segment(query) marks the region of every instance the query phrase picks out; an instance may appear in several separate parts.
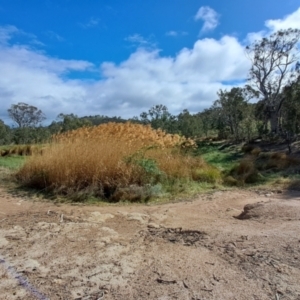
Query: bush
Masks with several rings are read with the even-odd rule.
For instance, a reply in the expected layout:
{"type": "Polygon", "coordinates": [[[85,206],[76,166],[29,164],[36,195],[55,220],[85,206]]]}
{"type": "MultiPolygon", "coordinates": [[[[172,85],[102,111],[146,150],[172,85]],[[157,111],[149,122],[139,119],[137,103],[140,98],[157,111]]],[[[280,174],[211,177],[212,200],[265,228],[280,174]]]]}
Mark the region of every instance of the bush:
{"type": "Polygon", "coordinates": [[[236,179],[232,176],[226,176],[223,181],[224,183],[225,184],[229,186],[234,186],[238,185],[238,180],[236,179]]]}
{"type": "Polygon", "coordinates": [[[260,153],[256,162],[257,167],[261,170],[271,170],[269,169],[278,170],[283,170],[300,164],[300,160],[296,158],[287,155],[287,154],[280,152],[270,152],[268,153],[260,153]]]}
{"type": "MultiPolygon", "coordinates": [[[[133,201],[144,201],[153,195],[153,187],[161,182],[184,178],[190,180],[194,180],[195,170],[210,170],[206,163],[199,157],[194,157],[184,154],[182,150],[183,146],[192,148],[196,146],[193,140],[183,138],[177,135],[171,135],[159,130],[154,130],[148,126],[128,123],[124,124],[109,123],[95,127],[83,128],[53,137],[53,142],[39,155],[35,154],[29,158],[23,168],[18,172],[17,177],[24,185],[41,189],[45,189],[57,193],[82,199],[90,196],[104,198],[110,201],[126,200],[133,201]]],[[[207,175],[206,180],[214,180],[218,171],[214,170],[211,175],[207,175]]]]}
{"type": "Polygon", "coordinates": [[[260,147],[254,147],[256,148],[252,149],[250,153],[252,154],[250,155],[258,156],[259,156],[259,155],[261,152],[262,151],[260,147]]]}
{"type": "Polygon", "coordinates": [[[249,159],[244,159],[235,167],[231,170],[230,175],[237,179],[237,180],[240,184],[249,183],[253,183],[257,182],[260,178],[259,173],[253,161],[249,159]]]}
{"type": "Polygon", "coordinates": [[[219,183],[221,180],[221,175],[220,171],[216,168],[210,167],[206,167],[206,168],[195,170],[193,176],[193,180],[203,182],[215,184],[213,183],[219,183]]]}
{"type": "Polygon", "coordinates": [[[245,153],[251,153],[256,147],[257,146],[246,144],[242,147],[242,151],[245,153]]]}

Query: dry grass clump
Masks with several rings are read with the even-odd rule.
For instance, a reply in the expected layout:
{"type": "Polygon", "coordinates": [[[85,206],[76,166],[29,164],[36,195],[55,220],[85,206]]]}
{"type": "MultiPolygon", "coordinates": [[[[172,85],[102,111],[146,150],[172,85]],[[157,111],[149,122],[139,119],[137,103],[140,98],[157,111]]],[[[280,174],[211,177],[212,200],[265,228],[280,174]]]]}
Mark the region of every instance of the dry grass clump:
{"type": "Polygon", "coordinates": [[[256,147],[256,146],[249,144],[245,144],[242,148],[241,150],[245,153],[249,153],[250,154],[256,147]]]}
{"type": "MultiPolygon", "coordinates": [[[[258,181],[259,179],[259,173],[255,165],[253,160],[249,159],[243,159],[237,166],[232,169],[230,173],[231,177],[236,179],[239,184],[250,183],[254,183],[258,181]]],[[[231,182],[233,183],[232,179],[231,182]]]]}
{"type": "Polygon", "coordinates": [[[138,146],[140,148],[155,145],[163,147],[169,147],[180,146],[184,148],[192,147],[196,147],[196,144],[194,140],[180,136],[176,134],[168,134],[160,129],[156,130],[153,130],[150,125],[145,126],[145,125],[130,123],[131,122],[123,123],[111,123],[104,124],[94,127],[86,127],[53,136],[53,140],[57,142],[63,142],[72,143],[77,140],[83,141],[86,140],[97,140],[102,141],[107,138],[112,137],[115,139],[119,139],[128,144],[132,144],[137,140],[139,141],[138,146]]]}
{"type": "Polygon", "coordinates": [[[224,179],[224,183],[230,185],[249,183],[255,183],[261,181],[263,177],[273,173],[280,173],[288,175],[297,174],[300,166],[300,159],[296,157],[290,156],[285,153],[281,152],[262,152],[257,155],[248,155],[236,166],[230,171],[229,176],[224,179]],[[233,180],[235,178],[236,182],[233,180]]]}
{"type": "Polygon", "coordinates": [[[224,183],[225,184],[229,186],[237,186],[238,184],[238,180],[234,178],[235,177],[228,175],[230,176],[226,176],[223,181],[224,183]]]}
{"type": "Polygon", "coordinates": [[[0,156],[3,157],[8,155],[9,154],[9,150],[5,149],[1,149],[0,152],[0,156]]]}
{"type": "Polygon", "coordinates": [[[258,156],[262,151],[263,150],[259,147],[254,147],[256,148],[252,149],[250,153],[252,154],[250,155],[258,156]]]}
{"type": "Polygon", "coordinates": [[[298,179],[294,179],[296,180],[292,180],[287,187],[287,189],[292,190],[300,191],[300,180],[298,179]]]}
{"type": "Polygon", "coordinates": [[[36,153],[40,153],[42,150],[40,146],[34,145],[16,145],[12,146],[8,146],[8,147],[1,150],[0,152],[0,156],[18,155],[21,156],[29,156],[36,153]]]}
{"type": "Polygon", "coordinates": [[[147,187],[153,187],[158,183],[171,178],[183,178],[194,179],[195,169],[210,169],[201,158],[192,157],[183,154],[181,147],[195,147],[195,142],[176,135],[167,134],[160,130],[154,130],[147,126],[129,123],[123,124],[110,123],[90,128],[83,128],[54,137],[50,146],[40,155],[33,155],[16,175],[25,185],[41,189],[46,189],[58,193],[83,198],[90,196],[104,198],[112,201],[125,200],[134,201],[147,200],[151,195],[153,189],[147,187]]]}
{"type": "Polygon", "coordinates": [[[200,169],[200,168],[195,169],[193,173],[193,179],[196,181],[205,182],[214,184],[215,183],[219,183],[222,181],[222,177],[220,171],[216,168],[209,166],[207,166],[200,169]]]}
{"type": "Polygon", "coordinates": [[[250,154],[254,156],[258,156],[262,151],[262,149],[258,146],[250,144],[247,144],[243,145],[243,146],[241,150],[246,154],[250,154]]]}
{"type": "Polygon", "coordinates": [[[300,160],[294,157],[290,156],[285,153],[281,152],[270,152],[268,153],[260,153],[256,161],[257,168],[260,170],[282,170],[299,165],[300,164],[300,160]]]}

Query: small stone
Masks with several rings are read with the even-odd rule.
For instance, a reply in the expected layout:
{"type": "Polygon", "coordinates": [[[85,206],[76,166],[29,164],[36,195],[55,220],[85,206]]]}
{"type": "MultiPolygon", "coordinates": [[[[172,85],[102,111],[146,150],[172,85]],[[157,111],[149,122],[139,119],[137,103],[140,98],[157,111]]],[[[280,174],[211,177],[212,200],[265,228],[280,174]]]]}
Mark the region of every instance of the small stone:
{"type": "Polygon", "coordinates": [[[4,238],[0,237],[0,248],[4,247],[4,246],[8,245],[9,242],[4,238]]]}
{"type": "Polygon", "coordinates": [[[100,223],[104,222],[108,219],[114,218],[114,215],[110,214],[102,214],[99,212],[92,212],[90,218],[89,216],[88,221],[97,222],[95,223],[100,223]]]}
{"type": "Polygon", "coordinates": [[[159,225],[155,223],[149,223],[148,226],[148,228],[156,228],[156,229],[160,228],[160,225],[159,225]]]}
{"type": "Polygon", "coordinates": [[[150,216],[145,214],[139,213],[131,213],[127,215],[127,220],[128,220],[132,221],[130,220],[138,221],[142,224],[143,224],[147,223],[150,217],[150,216]]]}

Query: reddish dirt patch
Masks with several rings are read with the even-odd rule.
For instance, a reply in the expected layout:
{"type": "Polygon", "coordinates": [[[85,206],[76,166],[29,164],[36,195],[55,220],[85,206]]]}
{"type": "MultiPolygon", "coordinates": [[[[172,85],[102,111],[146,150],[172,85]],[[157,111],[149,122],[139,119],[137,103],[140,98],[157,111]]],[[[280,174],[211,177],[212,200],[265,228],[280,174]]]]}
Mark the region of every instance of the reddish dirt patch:
{"type": "Polygon", "coordinates": [[[235,299],[240,300],[257,299],[300,299],[300,192],[278,193],[238,190],[201,195],[196,200],[159,205],[111,206],[90,206],[56,205],[27,198],[13,197],[2,189],[0,195],[0,281],[1,299],[142,299],[194,299],[235,299]]]}

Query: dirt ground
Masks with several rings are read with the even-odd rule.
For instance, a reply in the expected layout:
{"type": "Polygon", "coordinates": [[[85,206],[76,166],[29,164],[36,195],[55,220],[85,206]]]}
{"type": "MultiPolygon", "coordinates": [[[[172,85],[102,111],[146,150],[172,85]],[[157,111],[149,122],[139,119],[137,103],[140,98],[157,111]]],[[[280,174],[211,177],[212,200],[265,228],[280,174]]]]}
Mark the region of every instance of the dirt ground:
{"type": "Polygon", "coordinates": [[[0,299],[75,299],[79,300],[114,299],[159,299],[202,300],[214,299],[229,300],[300,299],[300,192],[242,190],[220,191],[200,196],[195,200],[159,205],[80,206],[70,205],[60,205],[8,194],[4,189],[0,189],[0,299]]]}

